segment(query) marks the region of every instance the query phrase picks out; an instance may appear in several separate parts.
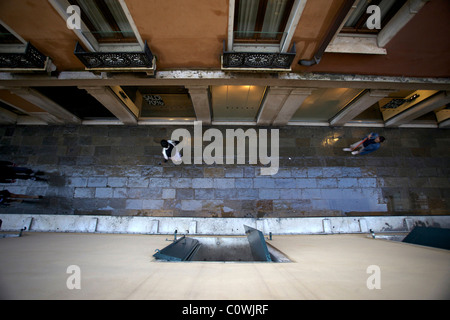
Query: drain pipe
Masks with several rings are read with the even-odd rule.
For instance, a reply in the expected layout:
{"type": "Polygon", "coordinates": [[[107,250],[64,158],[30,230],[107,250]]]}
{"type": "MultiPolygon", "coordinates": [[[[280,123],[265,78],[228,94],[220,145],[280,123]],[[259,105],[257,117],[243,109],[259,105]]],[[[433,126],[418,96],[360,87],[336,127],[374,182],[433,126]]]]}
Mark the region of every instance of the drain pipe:
{"type": "Polygon", "coordinates": [[[323,55],[326,49],[336,33],[339,29],[342,23],[356,0],[346,0],[343,6],[335,18],[333,23],[328,30],[326,36],[322,42],[318,50],[314,55],[313,59],[309,60],[299,60],[298,64],[305,66],[311,66],[317,64],[321,61],[323,55]]]}

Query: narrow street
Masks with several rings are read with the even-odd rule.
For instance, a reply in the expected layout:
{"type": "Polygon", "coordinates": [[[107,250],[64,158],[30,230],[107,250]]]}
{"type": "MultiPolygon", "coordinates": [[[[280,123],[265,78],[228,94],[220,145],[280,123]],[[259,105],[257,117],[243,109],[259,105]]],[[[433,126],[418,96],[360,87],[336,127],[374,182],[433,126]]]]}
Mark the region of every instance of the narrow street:
{"type": "MultiPolygon", "coordinates": [[[[170,161],[164,164],[160,140],[168,138],[177,127],[138,126],[4,126],[0,129],[0,160],[11,161],[21,166],[45,172],[48,181],[18,180],[14,183],[1,183],[0,187],[16,194],[42,195],[45,199],[29,200],[0,207],[0,213],[23,214],[111,215],[183,217],[281,217],[371,215],[408,215],[447,214],[450,210],[450,147],[450,135],[448,130],[428,129],[395,129],[379,128],[377,132],[387,138],[378,151],[362,156],[354,156],[341,150],[370,132],[369,128],[285,127],[279,130],[279,172],[272,176],[260,176],[261,164],[235,164],[187,164],[175,165],[170,161]]],[[[215,126],[223,132],[229,127],[215,126]]],[[[185,126],[191,132],[193,126],[185,126]]],[[[206,147],[210,142],[204,141],[206,147]]]]}

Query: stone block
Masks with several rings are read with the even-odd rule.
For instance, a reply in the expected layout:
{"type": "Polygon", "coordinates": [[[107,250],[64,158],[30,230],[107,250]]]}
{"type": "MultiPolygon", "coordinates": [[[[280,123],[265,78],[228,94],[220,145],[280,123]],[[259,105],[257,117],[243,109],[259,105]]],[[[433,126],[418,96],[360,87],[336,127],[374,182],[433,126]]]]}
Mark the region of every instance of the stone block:
{"type": "Polygon", "coordinates": [[[210,177],[212,178],[223,177],[225,176],[225,172],[223,167],[217,167],[219,168],[213,167],[205,167],[204,170],[204,176],[205,178],[210,177]]]}
{"type": "Polygon", "coordinates": [[[193,178],[192,181],[192,188],[196,188],[194,189],[201,188],[212,188],[213,186],[213,178],[193,178]]]}
{"type": "Polygon", "coordinates": [[[96,198],[112,198],[113,196],[113,189],[111,188],[96,188],[95,195],[96,198]]]}
{"type": "Polygon", "coordinates": [[[150,199],[146,200],[143,200],[142,207],[142,209],[162,209],[164,204],[164,200],[161,200],[150,199]]]}
{"type": "Polygon", "coordinates": [[[142,209],[143,207],[143,200],[139,199],[127,199],[126,202],[125,209],[142,209]]]}
{"type": "Polygon", "coordinates": [[[202,210],[202,201],[200,200],[182,200],[181,203],[181,210],[190,211],[198,211],[202,210]]]}
{"type": "Polygon", "coordinates": [[[107,185],[107,178],[105,177],[89,177],[88,180],[87,186],[90,187],[106,187],[107,185]]]}
{"type": "Polygon", "coordinates": [[[155,187],[166,188],[170,187],[170,179],[166,178],[158,178],[154,177],[156,178],[150,178],[149,181],[149,187],[155,187]]]}
{"type": "Polygon", "coordinates": [[[245,189],[236,189],[236,199],[239,200],[257,200],[259,197],[259,193],[258,189],[253,189],[247,188],[245,189]]]}
{"type": "Polygon", "coordinates": [[[244,175],[243,168],[238,168],[229,167],[225,168],[225,177],[227,177],[242,178],[244,175]]]}
{"type": "Polygon", "coordinates": [[[304,188],[316,188],[317,186],[317,180],[312,178],[296,178],[296,187],[299,188],[303,189],[304,188]]]}
{"type": "Polygon", "coordinates": [[[176,189],[163,189],[162,192],[162,199],[174,199],[176,195],[176,189]]]}
{"type": "Polygon", "coordinates": [[[113,198],[128,198],[128,195],[127,188],[112,188],[113,190],[113,198]]]}
{"type": "Polygon", "coordinates": [[[178,188],[180,189],[176,189],[176,199],[184,200],[187,199],[194,199],[194,189],[188,188],[178,188]]]}
{"type": "Polygon", "coordinates": [[[296,183],[296,179],[294,178],[276,178],[274,179],[275,183],[275,187],[278,188],[286,188],[286,189],[290,188],[294,188],[297,186],[296,183]]]}
{"type": "Polygon", "coordinates": [[[260,190],[259,188],[259,199],[279,199],[280,195],[280,190],[278,189],[265,189],[261,188],[260,190]]]}
{"type": "Polygon", "coordinates": [[[172,178],[170,179],[171,183],[171,187],[174,188],[191,188],[192,186],[192,179],[186,178],[172,178]]]}
{"type": "Polygon", "coordinates": [[[253,188],[253,179],[249,178],[236,178],[235,181],[235,187],[238,188],[253,188]]]}
{"type": "Polygon", "coordinates": [[[275,181],[273,178],[265,177],[258,177],[253,179],[254,188],[274,188],[275,186],[275,181]]]}
{"type": "Polygon", "coordinates": [[[74,193],[74,198],[94,198],[95,192],[95,188],[75,188],[74,193]]]}
{"type": "Polygon", "coordinates": [[[69,186],[76,187],[86,187],[87,185],[87,180],[89,180],[85,177],[70,177],[68,181],[69,186]]]}
{"type": "Polygon", "coordinates": [[[230,188],[235,188],[235,182],[233,178],[214,178],[214,183],[213,181],[214,187],[215,188],[223,188],[221,189],[230,188]]]}
{"type": "Polygon", "coordinates": [[[337,179],[335,178],[325,178],[321,179],[317,179],[317,187],[320,188],[336,188],[337,186],[337,179]]]}
{"type": "Polygon", "coordinates": [[[138,177],[134,176],[128,178],[128,186],[132,188],[144,188],[149,187],[149,179],[145,177],[138,177]]]}
{"type": "Polygon", "coordinates": [[[128,178],[126,177],[108,177],[107,184],[107,186],[112,187],[126,187],[128,182],[128,178]]]}
{"type": "Polygon", "coordinates": [[[215,196],[214,189],[195,189],[194,195],[195,199],[205,200],[210,199],[214,199],[215,196]]]}
{"type": "Polygon", "coordinates": [[[337,179],[338,187],[341,188],[353,188],[358,187],[358,179],[354,178],[339,178],[337,179]]]}

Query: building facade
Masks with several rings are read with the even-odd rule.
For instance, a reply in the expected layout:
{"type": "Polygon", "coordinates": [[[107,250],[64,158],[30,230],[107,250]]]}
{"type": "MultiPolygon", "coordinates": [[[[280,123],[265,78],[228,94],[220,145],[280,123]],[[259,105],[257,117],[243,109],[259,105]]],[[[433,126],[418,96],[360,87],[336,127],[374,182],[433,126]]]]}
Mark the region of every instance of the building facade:
{"type": "Polygon", "coordinates": [[[396,1],[338,0],[227,0],[147,1],[135,0],[95,1],[73,0],[42,0],[32,4],[24,0],[0,2],[0,119],[2,124],[83,125],[96,124],[141,125],[187,125],[198,119],[205,125],[306,126],[419,127],[444,128],[449,126],[450,46],[445,30],[449,29],[450,3],[445,0],[400,0],[396,1]]]}

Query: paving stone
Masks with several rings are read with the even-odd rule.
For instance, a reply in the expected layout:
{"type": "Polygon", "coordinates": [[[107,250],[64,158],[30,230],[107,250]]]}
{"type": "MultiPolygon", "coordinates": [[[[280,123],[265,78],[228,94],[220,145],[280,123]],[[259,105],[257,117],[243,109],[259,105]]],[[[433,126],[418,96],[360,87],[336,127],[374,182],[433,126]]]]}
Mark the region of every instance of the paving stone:
{"type": "Polygon", "coordinates": [[[237,190],[233,188],[223,189],[219,188],[215,188],[214,190],[215,198],[218,199],[236,199],[237,195],[237,190]]]}
{"type": "Polygon", "coordinates": [[[280,195],[280,189],[266,189],[261,188],[260,190],[259,188],[259,199],[279,199],[280,195]]]}
{"type": "Polygon", "coordinates": [[[195,199],[199,199],[203,200],[210,199],[214,199],[215,195],[214,189],[195,189],[194,192],[195,199]]]}
{"type": "Polygon", "coordinates": [[[275,181],[273,178],[263,177],[258,177],[254,179],[253,178],[253,182],[254,188],[274,188],[275,186],[275,181]]]}
{"type": "Polygon", "coordinates": [[[88,179],[87,186],[90,187],[106,187],[107,185],[107,177],[89,177],[88,179]]]}
{"type": "Polygon", "coordinates": [[[192,181],[192,188],[196,188],[194,189],[201,188],[212,188],[213,186],[213,182],[214,182],[213,178],[193,178],[192,181]]]}
{"type": "Polygon", "coordinates": [[[69,185],[75,187],[86,187],[87,185],[87,180],[89,180],[85,177],[70,177],[68,181],[69,185]]]}
{"type": "Polygon", "coordinates": [[[96,188],[95,195],[96,198],[112,198],[113,196],[113,189],[111,188],[96,188]]]}
{"type": "Polygon", "coordinates": [[[240,167],[236,168],[231,167],[227,167],[226,169],[225,167],[225,177],[234,177],[238,178],[243,177],[244,172],[243,168],[240,167]]]}
{"type": "Polygon", "coordinates": [[[317,187],[322,188],[336,188],[337,186],[337,179],[335,178],[324,178],[320,179],[317,179],[317,187]]]}
{"type": "Polygon", "coordinates": [[[307,168],[307,176],[311,178],[323,177],[324,176],[322,170],[322,168],[307,168]]]}
{"type": "Polygon", "coordinates": [[[126,187],[128,182],[128,178],[126,177],[108,177],[107,184],[107,186],[112,187],[126,187]]]}
{"type": "MultiPolygon", "coordinates": [[[[144,188],[149,186],[149,178],[143,177],[129,177],[128,180],[128,186],[132,188],[144,188]]],[[[153,187],[153,186],[154,185],[150,186],[153,187]]]]}
{"type": "Polygon", "coordinates": [[[74,197],[77,198],[93,198],[95,195],[95,188],[75,188],[74,193],[74,197]]]}
{"type": "Polygon", "coordinates": [[[148,200],[143,200],[142,207],[144,209],[162,209],[164,204],[164,200],[157,200],[152,199],[148,200]]]}
{"type": "Polygon", "coordinates": [[[143,207],[143,200],[139,199],[127,199],[125,208],[128,209],[142,209],[143,207]]]}
{"type": "Polygon", "coordinates": [[[385,145],[375,153],[365,156],[352,156],[342,151],[343,147],[366,134],[367,128],[349,128],[289,127],[280,129],[280,167],[277,174],[272,176],[260,176],[261,165],[177,165],[162,162],[160,140],[170,134],[174,127],[58,126],[0,126],[0,132],[9,133],[0,137],[1,160],[12,160],[18,164],[49,172],[49,184],[30,181],[18,181],[14,184],[0,184],[0,188],[23,194],[44,194],[49,198],[47,206],[14,206],[14,213],[89,214],[188,216],[243,217],[268,217],[318,215],[340,215],[352,211],[365,210],[392,213],[428,213],[441,214],[450,212],[448,197],[450,188],[449,149],[450,136],[447,130],[380,129],[379,133],[384,135],[397,146],[385,145]],[[339,137],[338,146],[322,146],[322,142],[329,136],[339,137]]]}
{"type": "Polygon", "coordinates": [[[309,178],[296,178],[296,187],[301,189],[306,188],[316,188],[317,186],[317,179],[309,178]]]}
{"type": "Polygon", "coordinates": [[[277,188],[295,188],[296,186],[296,179],[294,178],[275,178],[274,180],[276,189],[277,188]]]}
{"type": "Polygon", "coordinates": [[[163,189],[162,192],[162,199],[174,199],[176,196],[176,189],[163,189]]]}
{"type": "Polygon", "coordinates": [[[223,188],[221,189],[228,188],[235,188],[235,182],[233,178],[214,178],[213,182],[214,188],[223,188]]]}
{"type": "Polygon", "coordinates": [[[235,178],[235,187],[238,188],[253,188],[253,179],[247,178],[235,178]]]}
{"type": "Polygon", "coordinates": [[[170,179],[164,178],[150,178],[149,181],[149,186],[151,187],[166,188],[170,187],[170,179]]]}
{"type": "Polygon", "coordinates": [[[194,189],[188,188],[180,188],[176,189],[176,199],[184,200],[187,199],[194,199],[194,189]]]}
{"type": "Polygon", "coordinates": [[[371,188],[376,187],[377,183],[377,179],[375,178],[357,178],[359,187],[364,188],[371,188]]]}
{"type": "Polygon", "coordinates": [[[127,193],[129,198],[136,199],[160,199],[162,195],[162,189],[160,188],[127,188],[127,193]]]}
{"type": "Polygon", "coordinates": [[[206,167],[202,170],[204,171],[204,176],[205,178],[210,177],[215,178],[220,177],[224,177],[225,175],[225,169],[222,167],[206,167]]]}
{"type": "Polygon", "coordinates": [[[280,189],[280,199],[301,199],[301,192],[299,189],[295,188],[291,188],[289,189],[280,189]]]}
{"type": "Polygon", "coordinates": [[[358,179],[356,178],[337,178],[338,187],[341,188],[353,188],[358,187],[358,179]]]}
{"type": "Polygon", "coordinates": [[[236,189],[236,199],[241,200],[257,200],[259,197],[259,193],[258,189],[253,189],[247,188],[245,189],[236,189]]]}
{"type": "Polygon", "coordinates": [[[112,188],[113,190],[113,198],[128,198],[128,195],[127,188],[112,188]]]}
{"type": "Polygon", "coordinates": [[[202,201],[200,200],[182,200],[181,203],[181,209],[191,211],[202,210],[202,201]]]}
{"type": "Polygon", "coordinates": [[[186,178],[172,178],[170,179],[171,183],[171,187],[174,188],[188,188],[192,187],[192,179],[186,178]]]}

